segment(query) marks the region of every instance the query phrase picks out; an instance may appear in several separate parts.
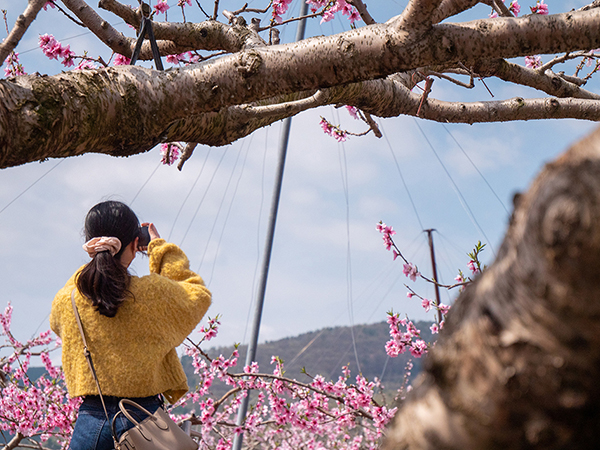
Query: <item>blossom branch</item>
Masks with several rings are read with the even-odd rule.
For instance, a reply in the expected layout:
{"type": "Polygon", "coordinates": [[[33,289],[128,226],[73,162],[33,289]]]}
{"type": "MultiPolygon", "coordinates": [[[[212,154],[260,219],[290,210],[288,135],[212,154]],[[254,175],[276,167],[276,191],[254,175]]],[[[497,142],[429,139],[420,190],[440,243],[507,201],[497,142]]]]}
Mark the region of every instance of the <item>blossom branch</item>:
{"type": "Polygon", "coordinates": [[[372,117],[371,114],[360,111],[361,116],[366,123],[367,123],[374,134],[377,138],[381,138],[384,136],[383,135],[378,125],[372,117]]]}
{"type": "Polygon", "coordinates": [[[46,3],[47,0],[31,0],[22,15],[18,17],[12,29],[5,40],[0,45],[0,63],[4,62],[7,57],[16,47],[39,12],[46,3]]]}
{"type": "MultiPolygon", "coordinates": [[[[281,381],[289,385],[294,385],[311,391],[317,393],[337,402],[344,404],[345,402],[343,397],[331,393],[317,388],[309,384],[298,381],[290,378],[268,373],[228,373],[228,376],[234,378],[251,377],[281,381]]],[[[358,415],[373,421],[373,416],[367,412],[360,408],[352,408],[358,415]]],[[[350,385],[349,388],[357,389],[354,386],[350,385]]]]}
{"type": "Polygon", "coordinates": [[[497,12],[499,16],[506,17],[515,17],[512,13],[506,6],[503,2],[502,0],[491,0],[491,5],[493,9],[497,12]]]}
{"type": "Polygon", "coordinates": [[[321,16],[324,13],[320,12],[316,12],[318,13],[313,13],[302,16],[297,17],[293,17],[282,21],[283,22],[278,22],[272,21],[269,26],[261,27],[258,28],[258,31],[264,31],[268,29],[273,29],[273,27],[279,27],[289,23],[301,20],[313,18],[321,16]]]}
{"type": "Polygon", "coordinates": [[[366,25],[371,25],[377,23],[367,10],[366,4],[361,0],[347,0],[347,3],[355,7],[359,13],[362,19],[366,25]]]}

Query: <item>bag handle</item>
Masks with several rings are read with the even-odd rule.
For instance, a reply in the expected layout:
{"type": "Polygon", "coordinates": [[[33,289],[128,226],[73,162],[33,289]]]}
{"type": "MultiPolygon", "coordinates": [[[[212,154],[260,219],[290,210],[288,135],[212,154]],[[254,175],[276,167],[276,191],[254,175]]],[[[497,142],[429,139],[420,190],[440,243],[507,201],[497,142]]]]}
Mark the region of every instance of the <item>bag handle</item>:
{"type": "Polygon", "coordinates": [[[119,403],[119,407],[123,415],[138,428],[141,424],[135,419],[125,407],[124,405],[127,404],[136,408],[140,410],[153,420],[160,429],[166,430],[170,429],[167,423],[155,415],[153,414],[137,403],[131,400],[127,399],[121,399],[119,403]]]}
{"type": "Polygon", "coordinates": [[[155,414],[153,414],[137,403],[128,399],[121,399],[119,403],[120,412],[119,410],[113,418],[111,425],[111,432],[116,436],[116,420],[119,415],[120,414],[124,415],[139,431],[142,436],[148,441],[152,440],[152,436],[146,436],[143,429],[140,424],[130,413],[124,406],[126,404],[130,405],[140,410],[148,416],[152,420],[158,428],[164,431],[169,431],[169,425],[163,420],[155,414]]]}
{"type": "MultiPolygon", "coordinates": [[[[100,386],[92,360],[91,355],[88,349],[87,343],[83,327],[81,320],[75,300],[75,293],[76,289],[73,289],[71,296],[71,300],[74,312],[75,317],[82,339],[84,346],[84,355],[90,369],[96,385],[107,420],[110,424],[110,419],[105,405],[100,386]]],[[[120,447],[116,436],[111,427],[111,432],[115,446],[115,449],[119,449],[120,447]]]]}

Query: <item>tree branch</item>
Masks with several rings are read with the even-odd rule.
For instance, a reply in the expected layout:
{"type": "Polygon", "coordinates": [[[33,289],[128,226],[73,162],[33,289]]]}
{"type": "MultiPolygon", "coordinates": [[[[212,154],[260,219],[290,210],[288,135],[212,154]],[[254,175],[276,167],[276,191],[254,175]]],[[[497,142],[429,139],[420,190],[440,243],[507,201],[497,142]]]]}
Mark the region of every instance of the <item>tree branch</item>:
{"type": "Polygon", "coordinates": [[[594,99],[600,99],[600,95],[589,91],[570,81],[565,77],[550,70],[534,69],[529,69],[520,65],[500,59],[488,60],[476,62],[473,70],[480,76],[485,77],[493,76],[509,82],[530,87],[544,92],[549,95],[564,98],[568,97],[594,99]]]}
{"type": "Polygon", "coordinates": [[[443,0],[437,9],[436,9],[431,18],[433,24],[438,23],[449,17],[453,16],[469,9],[480,3],[480,0],[443,0]]]}
{"type": "Polygon", "coordinates": [[[288,117],[291,117],[305,110],[328,104],[328,93],[319,91],[313,95],[298,100],[255,106],[247,105],[233,106],[214,113],[208,113],[183,119],[172,124],[168,129],[168,133],[164,138],[165,142],[172,141],[195,142],[216,146],[226,145],[250,134],[256,130],[288,117]]]}
{"type": "Polygon", "coordinates": [[[0,45],[0,64],[2,64],[8,56],[16,47],[39,12],[45,4],[47,0],[30,0],[23,14],[18,17],[12,29],[5,40],[0,45]]]}
{"type": "Polygon", "coordinates": [[[600,7],[600,0],[595,0],[590,4],[585,6],[579,9],[578,11],[585,11],[591,9],[600,7]]]}
{"type": "Polygon", "coordinates": [[[93,9],[82,0],[62,0],[65,6],[74,13],[79,20],[106,45],[115,52],[125,56],[130,57],[132,53],[132,49],[135,44],[134,40],[126,37],[119,32],[106,21],[101,18],[93,9]]]}
{"type": "Polygon", "coordinates": [[[433,23],[433,15],[436,10],[439,7],[443,0],[410,0],[408,4],[396,22],[395,20],[395,27],[399,30],[410,30],[414,32],[422,32],[428,29],[433,23]]]}
{"type": "MultiPolygon", "coordinates": [[[[153,30],[158,42],[159,48],[162,56],[176,54],[191,50],[205,50],[210,51],[223,50],[232,54],[246,48],[267,45],[257,33],[243,26],[233,26],[212,20],[199,23],[153,22],[153,30]]],[[[99,7],[111,12],[123,19],[128,24],[139,30],[141,22],[140,16],[137,12],[115,0],[100,0],[99,7]]],[[[142,48],[141,59],[153,59],[149,42],[145,42],[142,48]]]]}
{"type": "MultiPolygon", "coordinates": [[[[440,122],[460,123],[495,122],[518,120],[533,120],[543,118],[575,118],[586,120],[600,121],[600,101],[591,99],[557,98],[530,99],[516,98],[498,101],[476,102],[447,102],[429,98],[421,106],[419,117],[440,122]]],[[[375,80],[328,90],[332,102],[340,102],[350,104],[372,114],[382,117],[395,117],[399,115],[407,115],[416,116],[423,96],[412,92],[393,77],[386,80],[375,80]]]]}
{"type": "Polygon", "coordinates": [[[17,433],[11,440],[11,441],[6,444],[3,448],[3,450],[12,450],[18,447],[20,443],[24,438],[25,437],[21,433],[17,433]]]}
{"type": "MultiPolygon", "coordinates": [[[[317,37],[295,43],[254,48],[188,67],[161,72],[131,66],[68,72],[51,77],[35,75],[0,81],[0,168],[51,157],[63,157],[92,151],[121,156],[143,152],[168,139],[213,144],[214,126],[193,132],[207,139],[182,138],[173,132],[179,122],[191,116],[207,114],[214,118],[231,106],[251,104],[294,93],[330,89],[327,95],[339,94],[339,98],[327,101],[356,106],[373,115],[388,116],[416,112],[411,95],[392,83],[382,84],[368,80],[435,64],[450,65],[463,61],[471,66],[472,61],[537,53],[553,53],[580,48],[600,48],[600,10],[546,16],[473,21],[461,25],[444,23],[432,26],[427,33],[414,36],[405,32],[398,33],[388,24],[375,24],[333,36],[317,37]]],[[[423,105],[421,114],[436,121],[439,116],[455,122],[514,120],[567,117],[597,120],[597,101],[584,99],[514,101],[451,105],[429,99],[423,105]],[[470,118],[465,115],[466,108],[476,114],[470,118]]],[[[81,0],[64,0],[72,6],[81,0]]],[[[238,114],[240,110],[234,108],[231,114],[238,114]]]]}

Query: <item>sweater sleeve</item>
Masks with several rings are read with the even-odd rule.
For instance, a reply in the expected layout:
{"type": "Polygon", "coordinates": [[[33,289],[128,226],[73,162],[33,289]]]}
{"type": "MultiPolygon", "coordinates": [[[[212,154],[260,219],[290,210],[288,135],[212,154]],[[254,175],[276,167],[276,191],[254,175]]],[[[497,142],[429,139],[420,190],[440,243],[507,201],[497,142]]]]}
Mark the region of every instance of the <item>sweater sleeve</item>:
{"type": "MultiPolygon", "coordinates": [[[[52,306],[49,320],[51,329],[57,336],[61,337],[61,329],[60,325],[61,321],[59,308],[58,305],[58,300],[55,299],[52,304],[52,306]]],[[[58,293],[57,296],[58,298],[58,293]]]]}
{"type": "Polygon", "coordinates": [[[189,269],[189,260],[181,249],[176,245],[171,243],[167,243],[163,238],[152,240],[148,247],[148,252],[150,260],[149,265],[150,272],[164,276],[175,281],[182,282],[198,283],[204,285],[202,278],[189,269]]]}
{"type": "Polygon", "coordinates": [[[207,311],[211,303],[211,294],[204,284],[203,279],[189,268],[189,260],[181,249],[174,244],[168,243],[162,239],[156,239],[150,242],[148,250],[151,285],[155,293],[162,298],[158,300],[157,311],[160,315],[162,320],[162,325],[169,336],[172,345],[177,346],[191,333],[207,311]]]}
{"type": "MultiPolygon", "coordinates": [[[[68,281],[64,287],[57,293],[52,303],[50,316],[49,319],[51,329],[57,336],[62,338],[62,329],[64,306],[62,303],[62,299],[68,294],[69,298],[71,293],[71,292],[74,287],[75,281],[75,275],[73,275],[68,281]]],[[[69,302],[69,306],[71,305],[69,302]]]]}

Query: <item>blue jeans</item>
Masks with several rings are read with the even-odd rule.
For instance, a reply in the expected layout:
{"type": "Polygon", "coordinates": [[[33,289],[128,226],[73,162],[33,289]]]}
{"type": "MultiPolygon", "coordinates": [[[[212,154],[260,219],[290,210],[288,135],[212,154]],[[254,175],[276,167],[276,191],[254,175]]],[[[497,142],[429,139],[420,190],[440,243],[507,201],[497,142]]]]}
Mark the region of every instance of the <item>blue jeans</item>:
{"type": "MultiPolygon", "coordinates": [[[[120,398],[103,396],[110,421],[108,422],[99,396],[86,396],[79,409],[79,413],[75,425],[69,448],[71,450],[114,450],[114,445],[110,427],[113,418],[118,411],[120,398]]],[[[163,403],[161,397],[157,396],[140,398],[130,398],[153,414],[163,403]]],[[[126,431],[135,425],[120,413],[115,423],[117,439],[126,431]]],[[[133,417],[141,421],[147,417],[144,413],[127,405],[127,410],[132,412],[133,417]]]]}

